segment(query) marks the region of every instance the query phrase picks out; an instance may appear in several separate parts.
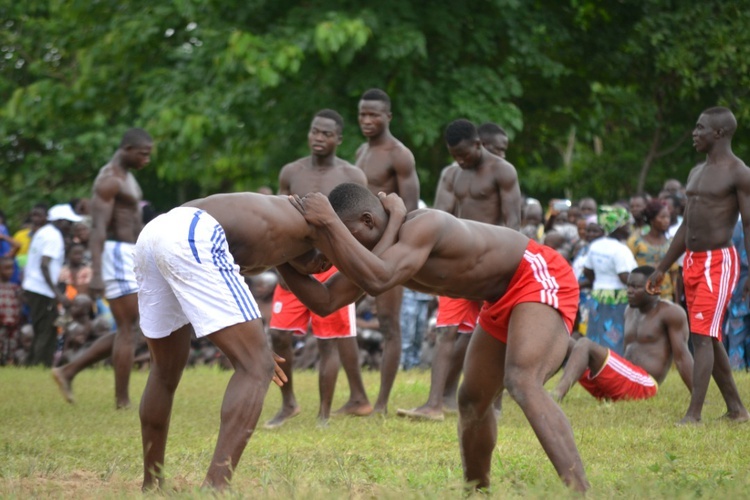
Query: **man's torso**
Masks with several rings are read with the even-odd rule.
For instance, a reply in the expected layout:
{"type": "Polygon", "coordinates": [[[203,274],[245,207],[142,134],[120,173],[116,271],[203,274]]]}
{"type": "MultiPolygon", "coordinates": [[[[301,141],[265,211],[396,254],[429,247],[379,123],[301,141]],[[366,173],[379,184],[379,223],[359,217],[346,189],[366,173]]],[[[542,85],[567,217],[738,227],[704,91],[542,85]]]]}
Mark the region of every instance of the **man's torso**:
{"type": "Polygon", "coordinates": [[[625,314],[624,333],[624,343],[625,347],[624,358],[646,370],[659,384],[663,381],[667,374],[671,365],[672,353],[667,328],[663,320],[664,309],[670,305],[665,302],[659,301],[658,305],[652,310],[645,314],[634,308],[628,307],[625,314]]]}
{"type": "Polygon", "coordinates": [[[363,170],[367,178],[369,188],[375,194],[382,191],[388,194],[393,193],[399,194],[396,173],[393,166],[393,156],[395,148],[405,147],[393,138],[385,143],[376,146],[372,146],[367,143],[363,144],[358,151],[356,165],[363,170]]]}
{"type": "Polygon", "coordinates": [[[105,165],[101,170],[95,181],[93,191],[97,192],[97,185],[109,177],[116,177],[120,183],[120,189],[115,197],[112,214],[107,226],[107,238],[112,240],[135,244],[142,228],[142,214],[140,203],[143,197],[142,191],[135,177],[128,171],[125,176],[119,175],[111,165],[105,165]]]}
{"type": "Polygon", "coordinates": [[[304,157],[286,166],[282,174],[288,178],[288,193],[303,196],[312,192],[319,192],[327,195],[337,186],[342,183],[351,182],[362,184],[364,180],[361,176],[361,171],[346,161],[336,158],[334,165],[327,167],[313,166],[311,157],[304,157]]]}

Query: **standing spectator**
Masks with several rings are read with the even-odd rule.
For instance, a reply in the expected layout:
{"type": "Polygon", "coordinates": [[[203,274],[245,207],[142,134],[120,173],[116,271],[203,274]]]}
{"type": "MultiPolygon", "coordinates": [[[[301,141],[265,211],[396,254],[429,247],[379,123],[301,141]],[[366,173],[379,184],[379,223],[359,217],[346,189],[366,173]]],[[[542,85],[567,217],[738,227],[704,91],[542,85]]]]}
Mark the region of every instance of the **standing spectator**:
{"type": "Polygon", "coordinates": [[[10,281],[14,271],[14,263],[11,257],[4,256],[0,258],[0,367],[12,362],[13,353],[18,342],[17,336],[21,323],[21,303],[20,296],[21,290],[19,285],[10,281]]]}
{"type": "Polygon", "coordinates": [[[629,233],[629,213],[623,206],[601,206],[598,222],[606,236],[594,240],[591,244],[584,268],[585,277],[592,283],[591,302],[587,332],[588,338],[623,355],[624,325],[624,313],[627,306],[627,282],[629,274],[637,265],[632,253],[625,243],[629,233]]]}
{"type": "Polygon", "coordinates": [[[93,194],[90,205],[92,223],[89,241],[92,275],[89,285],[89,291],[93,298],[103,297],[108,300],[111,312],[117,325],[117,330],[112,349],[112,360],[114,369],[116,408],[130,407],[129,388],[130,373],[134,363],[137,326],[139,315],[137,294],[138,290],[133,263],[135,244],[143,226],[141,201],[144,195],[133,173],[141,170],[149,164],[153,145],[152,137],[144,129],[132,128],[124,132],[119,146],[110,161],[99,170],[92,187],[93,194]]]}
{"type": "Polygon", "coordinates": [[[723,343],[728,355],[731,368],[737,370],[750,368],[750,308],[748,302],[748,297],[744,296],[743,291],[748,278],[748,255],[744,245],[744,235],[742,218],[739,218],[735,226],[732,238],[733,244],[737,251],[739,258],[739,279],[733,291],[723,329],[724,335],[723,343]]]}
{"type": "MultiPolygon", "coordinates": [[[[664,201],[655,198],[649,202],[643,212],[643,217],[650,229],[644,234],[637,235],[635,239],[629,239],[628,244],[639,266],[647,266],[656,267],[666,254],[672,240],[666,235],[670,225],[670,210],[664,201]]],[[[674,295],[674,284],[678,270],[676,262],[669,270],[662,283],[660,297],[666,300],[677,302],[674,295]]]]}
{"type": "MultiPolygon", "coordinates": [[[[729,291],[733,289],[739,277],[738,256],[731,239],[739,215],[747,226],[750,222],[750,168],[732,152],[731,140],[737,128],[736,118],[728,108],[714,107],[701,112],[692,133],[693,144],[697,152],[706,154],[706,159],[691,170],[686,186],[687,202],[684,215],[685,223],[680,226],[665,257],[647,283],[647,290],[651,293],[657,292],[665,273],[681,254],[685,253],[683,280],[689,315],[691,338],[694,349],[694,369],[691,402],[680,424],[699,423],[702,418],[702,411],[711,377],[715,380],[726,405],[725,419],[739,422],[750,420],[750,415],[742,402],[730,368],[728,357],[722,341],[722,324],[730,298],[729,291]]],[[[745,249],[750,249],[750,241],[745,238],[745,249]]],[[[743,294],[749,293],[747,282],[743,294]]]]}
{"type": "Polygon", "coordinates": [[[65,256],[64,234],[70,230],[71,223],[82,220],[68,204],[59,204],[50,208],[47,218],[48,222],[35,233],[31,243],[22,286],[29,309],[34,332],[34,336],[27,364],[32,365],[43,364],[51,367],[57,343],[55,321],[57,317],[57,305],[60,303],[67,307],[69,301],[58,286],[58,280],[65,256]]]}
{"type": "Polygon", "coordinates": [[[0,257],[9,257],[13,260],[14,270],[11,280],[13,283],[20,284],[20,269],[15,260],[15,256],[20,249],[21,245],[18,241],[11,237],[10,233],[6,225],[6,220],[4,212],[0,211],[0,257]]]}
{"type": "Polygon", "coordinates": [[[22,270],[25,267],[31,240],[35,232],[46,223],[47,211],[47,205],[43,203],[37,203],[32,209],[29,215],[28,220],[23,227],[14,233],[13,238],[20,243],[20,247],[16,255],[16,259],[17,263],[22,270]]]}
{"type": "Polygon", "coordinates": [[[404,370],[408,370],[419,366],[421,357],[421,351],[424,335],[427,329],[430,304],[435,298],[431,295],[415,291],[405,287],[402,303],[401,315],[402,349],[401,364],[404,370]]]}

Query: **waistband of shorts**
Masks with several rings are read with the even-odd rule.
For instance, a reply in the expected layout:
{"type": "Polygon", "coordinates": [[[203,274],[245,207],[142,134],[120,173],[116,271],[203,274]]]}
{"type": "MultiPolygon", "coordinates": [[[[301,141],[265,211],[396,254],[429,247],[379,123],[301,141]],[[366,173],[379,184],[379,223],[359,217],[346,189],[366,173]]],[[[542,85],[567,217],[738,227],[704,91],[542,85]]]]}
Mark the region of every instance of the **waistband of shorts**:
{"type": "Polygon", "coordinates": [[[511,289],[520,278],[528,267],[530,266],[529,262],[525,259],[525,255],[527,251],[534,253],[540,253],[544,246],[532,239],[529,239],[516,270],[507,286],[506,291],[511,289]]]}
{"type": "Polygon", "coordinates": [[[704,257],[708,255],[720,254],[724,250],[728,250],[730,253],[739,257],[736,247],[733,245],[708,250],[700,251],[694,251],[687,249],[686,250],[684,255],[686,259],[698,257],[699,258],[704,257]]]}

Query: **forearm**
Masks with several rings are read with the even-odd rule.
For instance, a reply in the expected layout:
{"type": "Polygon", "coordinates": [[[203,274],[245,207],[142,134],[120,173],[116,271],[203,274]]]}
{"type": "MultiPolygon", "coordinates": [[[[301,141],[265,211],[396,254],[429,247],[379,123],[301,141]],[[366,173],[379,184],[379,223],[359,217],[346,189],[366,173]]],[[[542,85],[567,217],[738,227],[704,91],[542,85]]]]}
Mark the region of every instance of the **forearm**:
{"type": "Polygon", "coordinates": [[[89,238],[89,249],[91,256],[91,264],[92,274],[95,276],[101,277],[102,267],[101,268],[102,260],[102,255],[106,238],[106,234],[99,231],[92,231],[89,238]]]}
{"type": "Polygon", "coordinates": [[[57,299],[60,300],[62,296],[62,294],[56,285],[51,278],[48,266],[43,265],[41,268],[43,277],[46,283],[54,294],[57,299]]]}
{"type": "Polygon", "coordinates": [[[289,263],[276,267],[287,286],[304,305],[320,316],[325,316],[357,300],[365,293],[353,283],[342,276],[329,279],[326,283],[322,283],[308,275],[299,274],[289,263]]]}

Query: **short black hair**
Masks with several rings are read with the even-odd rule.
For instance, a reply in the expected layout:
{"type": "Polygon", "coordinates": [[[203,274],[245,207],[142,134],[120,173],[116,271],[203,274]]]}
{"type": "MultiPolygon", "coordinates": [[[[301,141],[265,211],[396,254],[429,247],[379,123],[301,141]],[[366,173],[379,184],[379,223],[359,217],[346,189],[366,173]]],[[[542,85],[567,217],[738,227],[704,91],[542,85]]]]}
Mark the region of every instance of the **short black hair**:
{"type": "Polygon", "coordinates": [[[368,188],[359,184],[351,183],[342,183],[334,188],[328,196],[329,200],[333,209],[342,220],[357,217],[363,212],[372,208],[375,203],[380,204],[379,200],[375,196],[368,188]]]}
{"type": "Polygon", "coordinates": [[[334,110],[326,108],[319,111],[315,114],[315,117],[327,118],[333,120],[337,125],[339,129],[339,134],[343,133],[344,125],[344,119],[339,113],[334,110]]]}
{"type": "Polygon", "coordinates": [[[631,270],[630,274],[640,274],[648,278],[649,277],[655,272],[655,268],[651,266],[645,265],[644,266],[640,266],[635,268],[636,269],[631,270]]]}
{"type": "Polygon", "coordinates": [[[718,106],[714,107],[711,107],[703,111],[701,114],[710,116],[712,121],[713,128],[722,128],[728,137],[732,137],[737,127],[737,122],[735,116],[729,108],[718,106]]]}
{"type": "Polygon", "coordinates": [[[496,124],[492,122],[485,122],[477,128],[480,138],[490,136],[501,134],[500,135],[507,137],[507,133],[503,128],[496,124]]]}
{"type": "Polygon", "coordinates": [[[148,132],[140,128],[131,128],[125,132],[121,140],[120,147],[122,149],[133,146],[140,146],[152,144],[153,140],[148,132]]]}
{"type": "Polygon", "coordinates": [[[449,147],[455,147],[461,142],[467,140],[472,141],[478,139],[478,134],[477,129],[471,121],[464,119],[457,119],[448,125],[445,130],[445,139],[449,147]]]}
{"type": "Polygon", "coordinates": [[[363,93],[360,100],[371,101],[379,101],[384,102],[387,106],[389,110],[391,106],[391,102],[390,98],[386,92],[378,88],[371,88],[363,93]]]}

